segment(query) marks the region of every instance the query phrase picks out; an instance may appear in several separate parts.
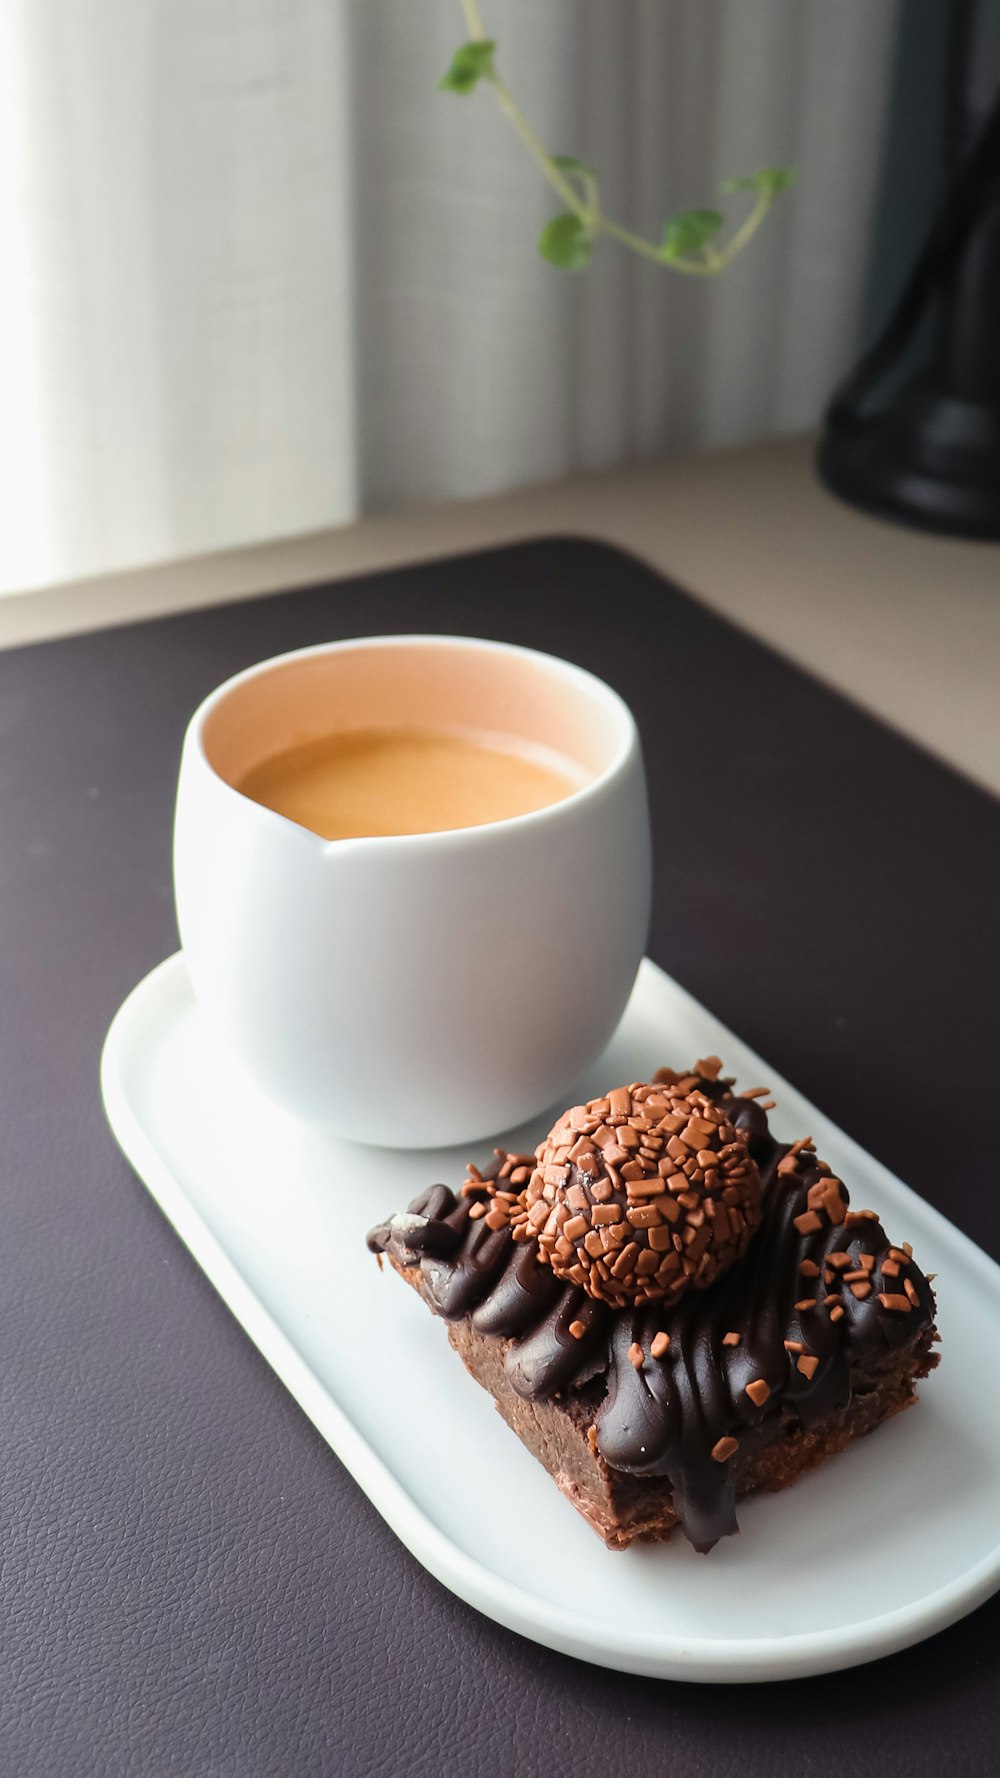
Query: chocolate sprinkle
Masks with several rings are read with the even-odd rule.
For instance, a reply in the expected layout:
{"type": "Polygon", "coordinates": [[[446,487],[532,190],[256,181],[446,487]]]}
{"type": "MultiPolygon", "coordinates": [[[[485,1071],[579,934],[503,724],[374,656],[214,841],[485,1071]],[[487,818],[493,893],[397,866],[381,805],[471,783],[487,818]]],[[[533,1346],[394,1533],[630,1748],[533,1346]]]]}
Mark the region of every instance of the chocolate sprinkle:
{"type": "MultiPolygon", "coordinates": [[[[673,1076],[663,1069],[654,1083],[634,1083],[566,1111],[536,1151],[534,1171],[519,1196],[498,1195],[485,1220],[492,1229],[509,1226],[515,1239],[535,1239],[541,1262],[562,1278],[616,1309],[660,1300],[675,1303],[688,1288],[706,1288],[743,1254],[761,1218],[761,1179],[744,1131],[707,1078],[673,1076]]],[[[480,1174],[472,1172],[464,1190],[481,1182],[480,1174]]]]}

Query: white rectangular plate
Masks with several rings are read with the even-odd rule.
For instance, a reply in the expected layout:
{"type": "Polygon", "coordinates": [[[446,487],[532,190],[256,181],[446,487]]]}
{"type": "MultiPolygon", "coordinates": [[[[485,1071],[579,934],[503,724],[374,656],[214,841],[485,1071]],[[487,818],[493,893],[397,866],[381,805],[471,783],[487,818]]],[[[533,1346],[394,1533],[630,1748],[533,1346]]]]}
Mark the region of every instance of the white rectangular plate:
{"type": "MultiPolygon", "coordinates": [[[[574,1098],[715,1052],[743,1084],[768,1084],[779,1100],[771,1123],[784,1140],[809,1132],[859,1206],[877,1210],[893,1240],[912,1240],[921,1266],[936,1272],[945,1363],[921,1388],[920,1404],[785,1493],[741,1504],[742,1533],[701,1558],[682,1541],[609,1553],[505,1425],[448,1345],[444,1329],[414,1295],[365,1251],[366,1230],[430,1182],[459,1183],[466,1158],[483,1160],[492,1150],[406,1153],[355,1146],[300,1126],[262,1097],[209,1040],[178,955],[154,970],[128,998],[111,1027],[101,1064],[104,1106],[121,1147],[189,1249],[267,1360],[403,1542],[442,1584],[496,1621],[554,1649],[613,1668],[674,1679],[757,1682],[836,1670],[909,1646],[971,1610],[1000,1586],[1000,1503],[996,1451],[1000,1373],[985,1357],[1000,1346],[1000,1268],[805,1101],[648,960],[616,1036],[574,1098]]],[[[551,1120],[542,1117],[509,1145],[535,1144],[551,1120]]]]}

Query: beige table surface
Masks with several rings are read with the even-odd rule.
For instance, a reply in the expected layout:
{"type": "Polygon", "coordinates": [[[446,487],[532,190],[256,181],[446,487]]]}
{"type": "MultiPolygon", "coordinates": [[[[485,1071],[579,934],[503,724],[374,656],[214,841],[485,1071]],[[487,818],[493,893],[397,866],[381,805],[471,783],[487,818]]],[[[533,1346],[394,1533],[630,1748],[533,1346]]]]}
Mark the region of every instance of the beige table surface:
{"type": "Polygon", "coordinates": [[[670,575],[702,599],[1000,794],[1000,546],[951,541],[917,534],[864,517],[834,500],[814,480],[809,440],[789,439],[549,484],[510,495],[389,515],[335,530],[124,572],[0,598],[0,646],[12,646],[77,631],[539,535],[580,534],[619,544],[670,575]]]}

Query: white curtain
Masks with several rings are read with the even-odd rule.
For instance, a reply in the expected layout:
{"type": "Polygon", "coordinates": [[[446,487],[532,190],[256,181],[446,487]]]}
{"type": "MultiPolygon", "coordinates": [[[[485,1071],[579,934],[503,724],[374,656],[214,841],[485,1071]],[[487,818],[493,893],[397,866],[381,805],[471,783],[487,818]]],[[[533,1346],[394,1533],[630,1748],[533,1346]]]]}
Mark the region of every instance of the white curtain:
{"type": "Polygon", "coordinates": [[[494,490],[662,450],[730,442],[810,424],[855,346],[897,17],[897,0],[480,0],[506,78],[547,144],[597,165],[608,211],[653,233],[671,210],[708,202],[723,175],[794,160],[801,183],[742,260],[718,283],[682,279],[601,242],[586,273],[563,274],[538,259],[533,242],[557,203],[483,89],[464,99],[434,89],[465,29],[459,0],[0,0],[0,589],[18,587],[340,523],[363,509],[494,490]]]}

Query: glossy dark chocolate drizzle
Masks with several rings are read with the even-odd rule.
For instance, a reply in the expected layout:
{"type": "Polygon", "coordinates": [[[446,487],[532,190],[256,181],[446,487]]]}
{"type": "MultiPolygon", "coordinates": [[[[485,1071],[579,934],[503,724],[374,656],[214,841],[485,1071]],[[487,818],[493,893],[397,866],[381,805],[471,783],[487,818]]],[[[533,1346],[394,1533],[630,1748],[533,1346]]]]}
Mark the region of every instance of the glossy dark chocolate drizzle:
{"type": "Polygon", "coordinates": [[[812,1154],[803,1152],[794,1171],[778,1174],[782,1154],[756,1101],[736,1099],[722,1084],[700,1082],[744,1132],[764,1180],[764,1221],[745,1256],[708,1289],[689,1292],[668,1311],[662,1302],[616,1312],[554,1276],[531,1243],[515,1244],[508,1229],[493,1231],[468,1215],[476,1196],[460,1197],[438,1184],[411,1203],[409,1213],[371,1231],[369,1247],[421,1268],[425,1296],[448,1321],[468,1317],[477,1332],[511,1341],[504,1367],[515,1392],[536,1401],[579,1389],[599,1375],[606,1378],[606,1392],[594,1410],[596,1446],[609,1467],[630,1475],[667,1477],[684,1532],[699,1550],[736,1531],[734,1464],[711,1456],[720,1439],[735,1436],[743,1449],[779,1436],[788,1409],[807,1428],[851,1400],[851,1365],[874,1364],[933,1324],[934,1300],[929,1285],[912,1260],[904,1268],[915,1298],[904,1313],[882,1307],[879,1291],[898,1299],[904,1280],[880,1275],[891,1246],[876,1219],[835,1226],[824,1215],[821,1228],[803,1235],[794,1224],[807,1210],[808,1189],[822,1177],[812,1154]],[[870,1293],[859,1299],[848,1287],[836,1289],[844,1314],[833,1321],[824,1303],[823,1264],[829,1252],[847,1253],[858,1271],[862,1254],[874,1256],[870,1293]],[[803,1374],[786,1340],[819,1359],[812,1377],[803,1374]],[[768,1384],[769,1398],[758,1407],[746,1393],[746,1385],[761,1378],[768,1384]],[[651,1340],[662,1330],[670,1335],[670,1346],[660,1359],[650,1357],[651,1340]],[[639,1369],[628,1354],[637,1343],[647,1356],[639,1369]],[[819,1268],[819,1276],[802,1275],[803,1260],[819,1268]],[[816,1306],[797,1310],[795,1304],[812,1298],[816,1306]],[[739,1344],[723,1344],[730,1333],[739,1333],[739,1344]],[[569,1333],[582,1322],[582,1338],[569,1333]]]}

